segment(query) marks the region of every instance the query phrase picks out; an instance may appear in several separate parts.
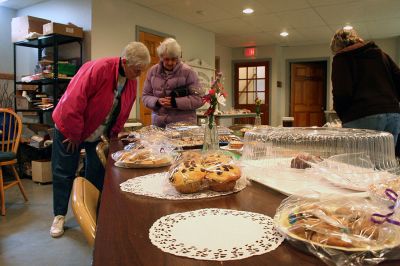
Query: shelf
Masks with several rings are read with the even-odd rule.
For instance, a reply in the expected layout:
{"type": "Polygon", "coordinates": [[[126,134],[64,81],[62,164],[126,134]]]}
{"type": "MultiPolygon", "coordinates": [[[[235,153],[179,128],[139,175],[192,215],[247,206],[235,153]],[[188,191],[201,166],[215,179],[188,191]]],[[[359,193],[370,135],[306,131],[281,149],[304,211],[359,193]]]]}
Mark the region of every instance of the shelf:
{"type": "Polygon", "coordinates": [[[43,48],[53,46],[55,42],[56,41],[58,45],[60,45],[73,42],[81,42],[83,38],[62,35],[56,34],[50,34],[52,35],[47,35],[39,37],[40,38],[30,40],[22,41],[14,43],[14,45],[19,46],[29,47],[36,48],[43,48]]]}
{"type": "Polygon", "coordinates": [[[15,109],[15,112],[52,112],[54,108],[53,106],[53,108],[45,110],[32,108],[30,109],[15,109]]]}
{"type": "Polygon", "coordinates": [[[34,80],[30,82],[27,82],[17,81],[16,84],[33,85],[48,85],[52,84],[56,81],[58,81],[58,83],[66,83],[70,82],[71,79],[68,79],[60,78],[58,79],[48,79],[34,80]]]}

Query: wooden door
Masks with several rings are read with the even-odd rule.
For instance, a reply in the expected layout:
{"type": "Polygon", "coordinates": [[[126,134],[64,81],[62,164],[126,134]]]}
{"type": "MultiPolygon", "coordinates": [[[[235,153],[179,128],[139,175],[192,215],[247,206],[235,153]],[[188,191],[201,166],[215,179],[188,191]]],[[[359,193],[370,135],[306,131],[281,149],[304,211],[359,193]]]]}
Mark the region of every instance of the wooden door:
{"type": "MultiPolygon", "coordinates": [[[[247,109],[256,112],[255,100],[257,96],[262,102],[260,107],[262,124],[267,125],[269,122],[269,63],[265,61],[263,62],[256,62],[236,63],[234,66],[234,96],[235,101],[234,105],[235,109],[247,109]]],[[[235,119],[235,123],[254,123],[254,118],[249,119],[235,119]]]]}
{"type": "Polygon", "coordinates": [[[294,118],[294,126],[300,127],[317,126],[322,126],[324,123],[324,112],[326,105],[326,62],[318,62],[314,63],[291,63],[291,114],[294,118]]]}
{"type": "Polygon", "coordinates": [[[141,73],[139,80],[139,88],[138,97],[140,109],[140,121],[145,125],[151,125],[151,115],[152,111],[144,106],[142,99],[142,92],[145,80],[147,75],[147,71],[152,65],[159,63],[159,58],[156,49],[159,45],[166,37],[156,35],[149,33],[141,31],[139,33],[139,41],[145,44],[149,51],[151,58],[151,60],[149,68],[141,73]]]}

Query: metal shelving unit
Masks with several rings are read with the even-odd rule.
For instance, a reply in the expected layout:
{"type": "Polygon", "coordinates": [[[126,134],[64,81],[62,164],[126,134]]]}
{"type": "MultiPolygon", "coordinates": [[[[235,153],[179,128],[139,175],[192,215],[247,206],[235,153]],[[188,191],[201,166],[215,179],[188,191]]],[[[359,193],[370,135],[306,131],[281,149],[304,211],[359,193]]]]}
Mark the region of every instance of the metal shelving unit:
{"type": "MultiPolygon", "coordinates": [[[[58,92],[61,84],[65,84],[69,83],[70,79],[62,78],[58,78],[59,46],[64,44],[73,43],[75,42],[79,44],[80,52],[78,68],[82,65],[82,54],[83,50],[82,45],[82,38],[62,35],[56,34],[51,34],[34,39],[30,40],[22,41],[14,43],[13,50],[14,48],[14,90],[15,96],[17,93],[17,84],[38,85],[38,91],[42,93],[42,85],[53,85],[52,89],[54,100],[54,108],[58,102],[58,92]],[[53,47],[53,78],[49,78],[38,80],[34,80],[30,82],[25,82],[17,81],[17,64],[16,60],[17,54],[17,46],[24,47],[34,48],[38,49],[38,61],[42,60],[42,52],[44,48],[53,47]]],[[[46,110],[42,110],[38,108],[21,109],[17,109],[16,96],[14,100],[15,112],[35,112],[39,113],[40,123],[43,123],[43,113],[50,112],[54,109],[46,110]]]]}

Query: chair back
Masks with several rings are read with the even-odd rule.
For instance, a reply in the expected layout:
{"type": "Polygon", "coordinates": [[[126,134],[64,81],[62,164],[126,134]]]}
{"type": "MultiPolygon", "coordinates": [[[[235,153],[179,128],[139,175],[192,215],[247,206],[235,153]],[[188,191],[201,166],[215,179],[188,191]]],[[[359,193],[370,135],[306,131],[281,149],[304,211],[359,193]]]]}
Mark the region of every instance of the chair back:
{"type": "Polygon", "coordinates": [[[96,152],[104,168],[106,167],[109,150],[109,143],[104,141],[101,141],[97,144],[96,148],[96,152]]]}
{"type": "Polygon", "coordinates": [[[76,177],[73,184],[72,197],[72,208],[75,216],[82,230],[84,235],[90,246],[93,246],[96,232],[97,218],[97,211],[99,202],[100,194],[99,190],[91,183],[86,179],[82,177],[76,177]]]}
{"type": "Polygon", "coordinates": [[[22,131],[22,122],[20,117],[13,111],[9,109],[4,108],[0,108],[0,151],[5,152],[12,152],[17,153],[18,148],[22,131]]]}

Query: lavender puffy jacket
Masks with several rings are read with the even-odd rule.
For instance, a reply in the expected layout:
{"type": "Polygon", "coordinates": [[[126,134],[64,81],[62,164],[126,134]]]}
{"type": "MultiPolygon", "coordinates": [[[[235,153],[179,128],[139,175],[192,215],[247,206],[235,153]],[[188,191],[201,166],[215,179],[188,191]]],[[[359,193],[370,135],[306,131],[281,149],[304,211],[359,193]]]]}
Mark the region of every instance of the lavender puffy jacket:
{"type": "Polygon", "coordinates": [[[156,126],[163,127],[170,123],[183,121],[196,123],[196,115],[195,110],[203,105],[202,98],[198,95],[192,94],[187,96],[176,98],[176,102],[177,108],[165,108],[157,104],[158,99],[169,96],[174,88],[185,86],[192,88],[198,87],[198,81],[197,74],[187,65],[179,61],[171,73],[167,75],[163,70],[162,62],[159,63],[155,65],[148,71],[146,80],[144,84],[142,99],[144,106],[152,110],[152,124],[156,126]]]}

